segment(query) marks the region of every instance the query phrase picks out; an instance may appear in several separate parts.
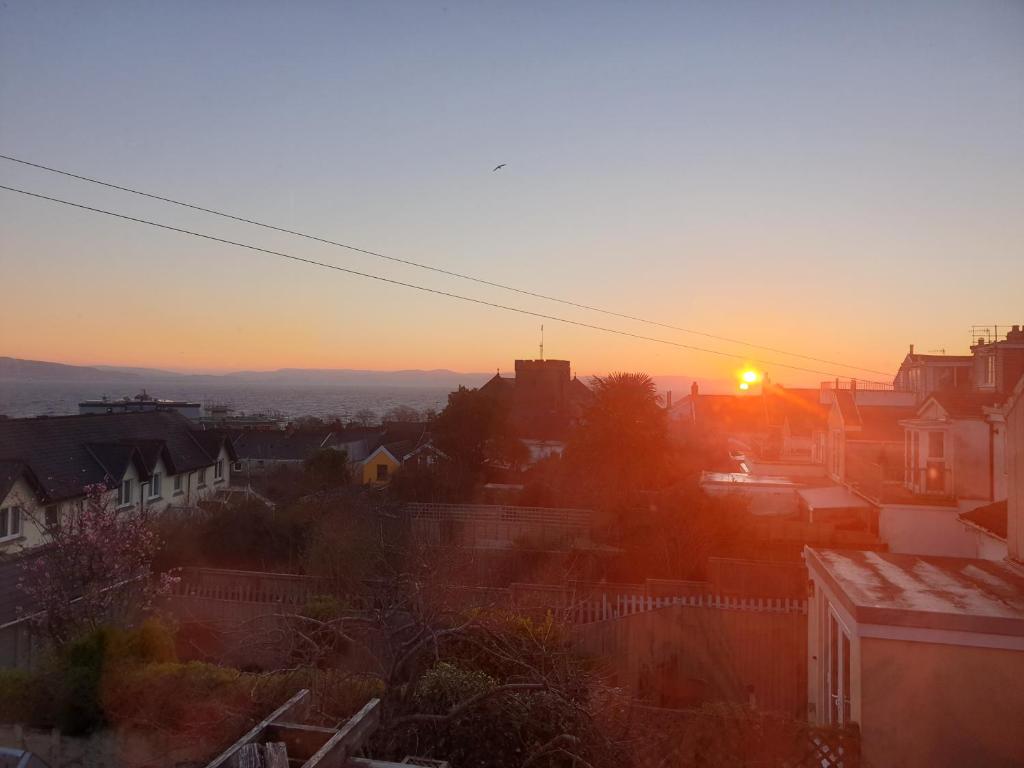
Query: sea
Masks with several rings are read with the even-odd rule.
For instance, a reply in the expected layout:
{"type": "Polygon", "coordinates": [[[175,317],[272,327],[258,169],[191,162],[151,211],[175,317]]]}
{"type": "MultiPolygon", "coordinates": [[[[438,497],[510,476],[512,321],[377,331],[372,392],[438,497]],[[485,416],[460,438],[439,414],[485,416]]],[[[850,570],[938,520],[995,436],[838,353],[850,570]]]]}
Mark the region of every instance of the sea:
{"type": "Polygon", "coordinates": [[[74,382],[62,381],[0,381],[0,415],[12,418],[36,416],[78,414],[78,402],[105,396],[116,399],[137,395],[142,388],[155,398],[195,401],[204,404],[226,404],[239,413],[276,413],[290,419],[308,416],[346,421],[362,410],[370,410],[380,417],[396,406],[407,406],[422,412],[429,409],[440,411],[445,405],[451,386],[404,385],[400,386],[310,384],[289,385],[256,383],[191,382],[186,380],[149,380],[141,378],[128,383],[123,380],[74,382]]]}

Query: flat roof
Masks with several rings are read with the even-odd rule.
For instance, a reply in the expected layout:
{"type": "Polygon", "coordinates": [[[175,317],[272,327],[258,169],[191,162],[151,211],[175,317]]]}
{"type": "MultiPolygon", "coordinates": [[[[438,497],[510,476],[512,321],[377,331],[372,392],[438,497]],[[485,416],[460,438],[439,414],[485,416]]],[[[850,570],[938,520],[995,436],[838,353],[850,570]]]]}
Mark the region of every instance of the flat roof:
{"type": "Polygon", "coordinates": [[[795,487],[800,484],[789,478],[780,476],[756,475],[740,472],[727,473],[723,472],[703,471],[701,475],[701,484],[708,483],[726,485],[758,486],[767,487],[785,487],[790,488],[795,487]]]}
{"type": "Polygon", "coordinates": [[[801,489],[796,492],[811,511],[829,509],[858,509],[871,507],[870,504],[843,486],[833,486],[801,489]]]}
{"type": "Polygon", "coordinates": [[[1019,636],[1024,636],[1024,569],[999,561],[848,550],[821,549],[805,547],[805,557],[810,573],[829,585],[858,623],[1019,636]]]}

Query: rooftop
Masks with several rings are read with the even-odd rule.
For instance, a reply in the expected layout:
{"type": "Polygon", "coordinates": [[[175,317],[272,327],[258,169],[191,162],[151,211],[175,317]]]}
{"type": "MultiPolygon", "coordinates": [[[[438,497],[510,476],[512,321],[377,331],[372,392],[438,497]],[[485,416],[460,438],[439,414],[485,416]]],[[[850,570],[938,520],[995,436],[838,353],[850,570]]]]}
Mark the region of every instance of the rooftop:
{"type": "Polygon", "coordinates": [[[963,513],[958,516],[960,520],[983,529],[988,533],[1005,541],[1008,533],[1008,503],[1006,499],[985,505],[963,513]]]}
{"type": "Polygon", "coordinates": [[[161,456],[168,465],[168,470],[177,473],[212,465],[223,439],[218,433],[196,431],[189,420],[176,411],[148,411],[133,413],[122,413],[0,420],[0,459],[3,463],[5,482],[10,482],[10,473],[30,470],[44,497],[50,501],[79,496],[86,485],[118,481],[130,462],[138,462],[148,473],[161,456]]]}
{"type": "Polygon", "coordinates": [[[808,547],[803,550],[810,573],[830,587],[858,623],[880,625],[1005,635],[1024,637],[1024,570],[1004,562],[962,558],[937,557],[852,550],[817,549],[808,547]]]}

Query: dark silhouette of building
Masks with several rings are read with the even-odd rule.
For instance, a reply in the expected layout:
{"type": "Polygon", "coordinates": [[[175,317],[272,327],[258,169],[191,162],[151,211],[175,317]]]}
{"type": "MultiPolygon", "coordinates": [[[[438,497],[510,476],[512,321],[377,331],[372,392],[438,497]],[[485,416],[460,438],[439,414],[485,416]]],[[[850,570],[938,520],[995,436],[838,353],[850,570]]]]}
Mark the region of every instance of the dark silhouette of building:
{"type": "Polygon", "coordinates": [[[515,360],[515,378],[502,377],[499,372],[480,389],[507,400],[510,408],[510,422],[514,431],[523,439],[562,440],[581,416],[586,406],[594,396],[587,386],[572,374],[569,360],[515,360]]]}

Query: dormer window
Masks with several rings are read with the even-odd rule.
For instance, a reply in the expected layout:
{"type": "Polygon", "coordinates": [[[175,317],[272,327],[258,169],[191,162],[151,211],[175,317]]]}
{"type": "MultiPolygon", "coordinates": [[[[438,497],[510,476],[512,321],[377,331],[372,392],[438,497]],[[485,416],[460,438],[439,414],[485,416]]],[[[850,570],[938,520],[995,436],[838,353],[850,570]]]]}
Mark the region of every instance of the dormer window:
{"type": "Polygon", "coordinates": [[[986,386],[996,386],[996,356],[993,354],[989,354],[985,360],[985,375],[984,382],[986,386]]]}

